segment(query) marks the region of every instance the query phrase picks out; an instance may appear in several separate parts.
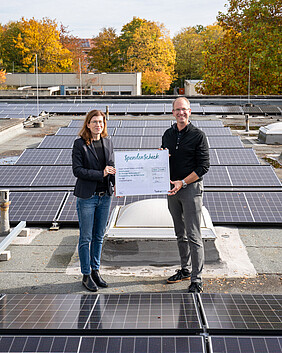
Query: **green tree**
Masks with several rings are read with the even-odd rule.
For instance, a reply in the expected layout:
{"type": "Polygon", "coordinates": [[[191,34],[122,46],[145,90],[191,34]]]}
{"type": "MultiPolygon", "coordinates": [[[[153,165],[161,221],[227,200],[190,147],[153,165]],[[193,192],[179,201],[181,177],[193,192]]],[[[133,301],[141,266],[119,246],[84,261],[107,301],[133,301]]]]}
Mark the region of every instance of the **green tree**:
{"type": "Polygon", "coordinates": [[[127,64],[127,52],[129,48],[133,43],[134,41],[133,37],[135,32],[142,24],[148,22],[144,19],[141,19],[137,17],[133,17],[132,21],[131,21],[123,26],[121,31],[121,35],[119,37],[119,43],[118,43],[120,51],[122,64],[122,70],[124,70],[124,68],[127,64]]]}
{"type": "Polygon", "coordinates": [[[118,43],[118,37],[114,28],[110,27],[111,28],[103,28],[99,35],[93,38],[93,42],[94,46],[90,51],[88,57],[89,55],[89,69],[96,69],[102,72],[115,72],[120,71],[121,67],[120,54],[118,43]]]}
{"type": "Polygon", "coordinates": [[[196,28],[192,27],[186,27],[181,30],[173,39],[174,46],[176,51],[176,61],[175,70],[179,80],[188,79],[200,79],[203,63],[204,63],[202,54],[203,48],[204,39],[202,35],[197,32],[196,28]]]}
{"type": "Polygon", "coordinates": [[[7,70],[5,71],[12,72],[17,72],[28,71],[23,68],[22,62],[23,58],[22,53],[20,49],[15,47],[16,43],[18,37],[21,32],[21,22],[17,21],[17,22],[10,21],[7,25],[1,26],[0,39],[0,50],[1,66],[7,70]]]}
{"type": "Polygon", "coordinates": [[[251,59],[251,94],[277,94],[281,93],[281,41],[282,37],[281,30],[281,0],[229,0],[229,7],[226,14],[219,13],[218,17],[219,25],[223,28],[224,32],[223,37],[214,42],[206,42],[204,57],[205,61],[204,82],[200,88],[200,92],[207,94],[247,94],[248,88],[249,59],[251,59]]]}

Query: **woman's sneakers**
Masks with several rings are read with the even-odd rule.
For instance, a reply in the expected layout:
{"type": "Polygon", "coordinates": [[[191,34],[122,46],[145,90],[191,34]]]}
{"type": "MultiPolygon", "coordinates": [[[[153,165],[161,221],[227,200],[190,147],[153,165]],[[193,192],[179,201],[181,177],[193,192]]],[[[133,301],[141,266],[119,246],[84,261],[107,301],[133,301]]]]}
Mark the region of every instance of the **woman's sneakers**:
{"type": "Polygon", "coordinates": [[[96,292],[98,289],[97,285],[94,282],[91,276],[89,275],[83,275],[82,283],[89,291],[96,292]]]}

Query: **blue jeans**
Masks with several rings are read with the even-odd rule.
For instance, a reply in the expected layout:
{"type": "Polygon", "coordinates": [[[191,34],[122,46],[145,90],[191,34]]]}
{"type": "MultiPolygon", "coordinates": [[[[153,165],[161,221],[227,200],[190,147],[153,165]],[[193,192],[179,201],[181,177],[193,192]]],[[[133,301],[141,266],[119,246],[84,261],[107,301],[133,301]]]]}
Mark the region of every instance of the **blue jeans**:
{"type": "Polygon", "coordinates": [[[104,234],[108,218],[111,201],[111,196],[107,195],[102,196],[94,195],[90,198],[87,199],[77,198],[77,210],[79,222],[79,227],[80,233],[78,250],[82,274],[88,275],[91,273],[91,269],[95,270],[99,270],[101,253],[104,234]]]}

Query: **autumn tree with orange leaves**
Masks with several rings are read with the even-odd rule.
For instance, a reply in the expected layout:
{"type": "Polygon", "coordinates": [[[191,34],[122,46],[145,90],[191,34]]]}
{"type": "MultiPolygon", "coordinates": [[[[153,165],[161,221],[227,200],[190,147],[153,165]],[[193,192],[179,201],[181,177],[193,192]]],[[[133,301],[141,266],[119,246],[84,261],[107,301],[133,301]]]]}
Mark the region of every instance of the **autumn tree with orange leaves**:
{"type": "Polygon", "coordinates": [[[147,93],[152,94],[163,94],[165,91],[169,90],[171,82],[171,77],[163,71],[159,71],[146,69],[142,76],[142,87],[147,93]]]}
{"type": "Polygon", "coordinates": [[[251,58],[250,93],[259,95],[281,94],[282,87],[281,82],[281,70],[282,66],[281,53],[282,32],[281,31],[281,0],[229,0],[229,7],[226,14],[219,13],[218,18],[219,25],[224,29],[224,36],[216,40],[210,40],[205,42],[204,57],[204,69],[203,82],[199,90],[202,94],[215,94],[246,95],[248,91],[249,63],[251,58]]]}
{"type": "Polygon", "coordinates": [[[111,28],[103,28],[98,35],[92,39],[94,45],[93,46],[88,55],[89,59],[89,69],[95,69],[101,72],[116,72],[121,71],[120,58],[120,52],[118,44],[118,36],[114,28],[110,27],[111,28]]]}
{"type": "Polygon", "coordinates": [[[23,57],[22,64],[30,72],[35,72],[35,58],[37,54],[38,66],[38,70],[41,72],[64,72],[70,70],[72,66],[72,59],[69,50],[65,49],[60,41],[60,33],[56,22],[48,18],[43,18],[42,20],[38,21],[33,18],[29,20],[22,18],[21,23],[22,27],[16,42],[15,47],[21,51],[23,57]]]}
{"type": "Polygon", "coordinates": [[[6,71],[4,70],[0,70],[0,84],[4,83],[6,79],[6,71]]]}

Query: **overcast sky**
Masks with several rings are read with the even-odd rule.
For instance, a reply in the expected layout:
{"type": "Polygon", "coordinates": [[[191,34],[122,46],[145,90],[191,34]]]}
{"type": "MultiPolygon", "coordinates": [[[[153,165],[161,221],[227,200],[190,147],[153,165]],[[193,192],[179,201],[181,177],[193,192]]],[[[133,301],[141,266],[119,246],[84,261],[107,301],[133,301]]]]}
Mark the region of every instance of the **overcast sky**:
{"type": "Polygon", "coordinates": [[[47,17],[54,19],[68,28],[72,35],[82,38],[91,38],[97,35],[103,27],[114,27],[119,35],[123,25],[131,21],[134,16],[163,23],[170,32],[172,38],[181,28],[198,24],[206,26],[212,24],[216,21],[216,17],[219,11],[226,12],[226,7],[224,7],[228,0],[124,0],[18,0],[0,0],[1,5],[0,20],[0,24],[7,24],[10,20],[15,21],[22,18],[20,17],[40,19],[47,17]]]}

